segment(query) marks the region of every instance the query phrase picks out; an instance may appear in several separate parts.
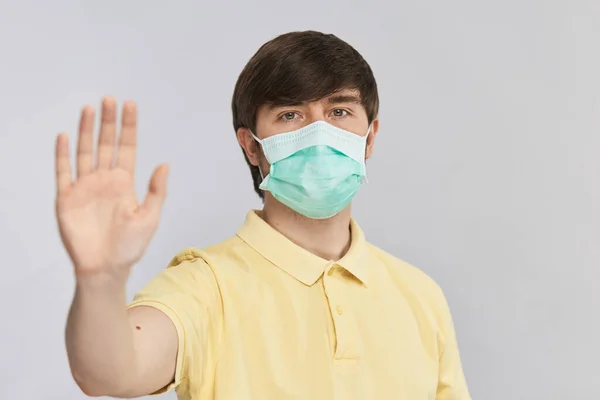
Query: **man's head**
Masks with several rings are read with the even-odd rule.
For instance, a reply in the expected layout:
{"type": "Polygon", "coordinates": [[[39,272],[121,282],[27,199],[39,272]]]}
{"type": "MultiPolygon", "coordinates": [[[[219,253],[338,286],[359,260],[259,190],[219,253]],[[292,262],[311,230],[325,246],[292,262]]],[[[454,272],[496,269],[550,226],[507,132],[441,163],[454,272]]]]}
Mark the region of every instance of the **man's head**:
{"type": "Polygon", "coordinates": [[[264,193],[259,187],[262,180],[261,170],[265,177],[270,170],[258,143],[252,138],[252,133],[261,139],[280,133],[296,130],[318,120],[322,120],[347,131],[363,136],[371,126],[365,157],[370,156],[378,127],[377,119],[379,103],[376,81],[369,65],[353,47],[333,35],[312,31],[286,33],[264,44],[251,59],[241,73],[236,84],[232,102],[233,122],[239,142],[251,171],[255,190],[260,197],[264,199],[264,193]]]}

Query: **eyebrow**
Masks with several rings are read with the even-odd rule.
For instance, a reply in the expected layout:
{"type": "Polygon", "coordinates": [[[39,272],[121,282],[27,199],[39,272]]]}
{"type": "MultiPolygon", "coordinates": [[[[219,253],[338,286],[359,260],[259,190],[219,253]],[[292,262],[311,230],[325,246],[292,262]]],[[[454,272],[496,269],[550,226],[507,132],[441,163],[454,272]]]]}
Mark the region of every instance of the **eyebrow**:
{"type": "Polygon", "coordinates": [[[327,98],[326,101],[327,104],[354,103],[361,104],[361,102],[360,97],[359,97],[355,95],[334,95],[332,96],[327,98]]]}
{"type": "Polygon", "coordinates": [[[306,104],[307,102],[287,101],[283,101],[275,103],[270,103],[266,105],[268,110],[272,110],[280,108],[291,107],[302,106],[306,104]]]}

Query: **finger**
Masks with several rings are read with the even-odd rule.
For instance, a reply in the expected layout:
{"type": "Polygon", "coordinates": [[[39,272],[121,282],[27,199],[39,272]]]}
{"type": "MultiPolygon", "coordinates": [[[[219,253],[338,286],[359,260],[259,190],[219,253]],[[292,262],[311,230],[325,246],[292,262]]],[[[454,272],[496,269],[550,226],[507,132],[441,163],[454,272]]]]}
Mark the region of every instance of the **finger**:
{"type": "Polygon", "coordinates": [[[117,167],[127,170],[133,175],[134,174],[136,158],[137,134],[137,107],[135,102],[131,101],[126,101],[123,107],[122,120],[122,125],[117,158],[117,167]]]}
{"type": "Polygon", "coordinates": [[[79,133],[77,153],[77,174],[79,178],[90,173],[93,168],[93,146],[94,126],[95,112],[94,108],[90,106],[87,106],[82,109],[79,126],[79,133]]]}
{"type": "Polygon", "coordinates": [[[115,99],[107,96],[103,99],[102,106],[102,110],[100,130],[98,141],[98,148],[97,165],[98,169],[106,169],[110,168],[112,164],[116,138],[116,117],[117,111],[115,99]]]}
{"type": "Polygon", "coordinates": [[[148,193],[147,194],[142,207],[146,212],[159,212],[166,197],[168,172],[169,168],[167,164],[164,164],[157,167],[154,171],[149,183],[148,193]]]}
{"type": "Polygon", "coordinates": [[[55,164],[57,187],[57,193],[60,194],[64,192],[72,183],[72,173],[69,154],[69,143],[68,136],[62,132],[56,139],[55,158],[55,164]]]}

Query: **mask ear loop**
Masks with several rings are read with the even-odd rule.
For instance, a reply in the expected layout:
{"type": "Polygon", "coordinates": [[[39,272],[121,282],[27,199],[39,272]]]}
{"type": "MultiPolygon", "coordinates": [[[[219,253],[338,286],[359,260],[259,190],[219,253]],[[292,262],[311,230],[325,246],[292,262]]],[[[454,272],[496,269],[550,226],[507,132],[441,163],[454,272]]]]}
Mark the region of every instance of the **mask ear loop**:
{"type": "Polygon", "coordinates": [[[360,183],[369,183],[366,171],[366,146],[368,137],[371,132],[372,124],[372,122],[369,126],[367,131],[364,137],[365,139],[365,159],[363,163],[363,166],[365,170],[365,174],[362,178],[362,182],[360,183]]]}
{"type": "MultiPolygon", "coordinates": [[[[257,137],[250,129],[249,131],[254,140],[261,146],[262,146],[262,140],[257,137]]],[[[260,163],[257,166],[258,170],[259,168],[259,173],[261,177],[262,181],[264,181],[265,177],[261,170],[260,163]]]]}

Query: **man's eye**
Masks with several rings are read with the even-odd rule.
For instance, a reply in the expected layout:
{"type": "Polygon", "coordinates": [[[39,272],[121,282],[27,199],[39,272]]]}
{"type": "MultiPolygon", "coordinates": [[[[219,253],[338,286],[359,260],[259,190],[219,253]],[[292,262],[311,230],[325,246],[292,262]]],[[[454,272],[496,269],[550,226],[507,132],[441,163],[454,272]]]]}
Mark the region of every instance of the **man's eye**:
{"type": "Polygon", "coordinates": [[[294,112],[287,112],[282,115],[281,118],[286,121],[290,121],[296,118],[296,113],[294,112]]]}
{"type": "Polygon", "coordinates": [[[348,114],[346,110],[340,109],[336,109],[332,111],[334,117],[343,117],[347,115],[348,114]]]}

